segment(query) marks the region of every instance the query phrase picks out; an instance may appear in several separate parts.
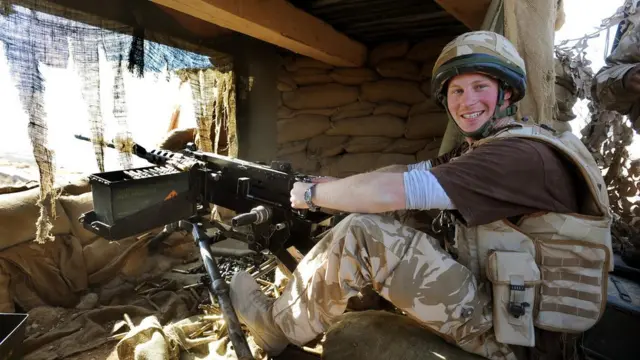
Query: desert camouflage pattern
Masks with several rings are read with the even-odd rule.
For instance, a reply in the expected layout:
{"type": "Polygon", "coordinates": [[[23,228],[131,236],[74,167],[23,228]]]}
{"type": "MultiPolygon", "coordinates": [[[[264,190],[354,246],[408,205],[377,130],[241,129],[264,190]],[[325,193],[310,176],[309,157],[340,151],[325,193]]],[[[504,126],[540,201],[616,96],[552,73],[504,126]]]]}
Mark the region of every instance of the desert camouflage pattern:
{"type": "Polygon", "coordinates": [[[497,33],[489,31],[476,31],[463,34],[454,39],[444,47],[433,68],[432,76],[435,76],[441,65],[452,59],[462,55],[475,54],[485,54],[494,56],[509,64],[516,66],[521,69],[524,74],[526,74],[526,69],[524,60],[519,54],[515,46],[505,37],[497,33]]]}
{"type": "Polygon", "coordinates": [[[301,262],[284,292],[275,302],[272,312],[275,321],[292,343],[302,345],[312,340],[325,331],[346,308],[348,300],[369,284],[380,294],[404,312],[451,343],[469,352],[491,359],[516,359],[510,347],[498,342],[492,329],[492,318],[490,310],[490,296],[485,284],[479,283],[473,273],[450,256],[439,244],[437,240],[413,228],[406,226],[389,216],[351,214],[326,234],[301,262]]]}
{"type": "MultiPolygon", "coordinates": [[[[577,137],[569,131],[556,135],[536,125],[521,124],[522,128],[511,128],[475,143],[469,151],[491,141],[512,137],[523,137],[548,143],[567,156],[581,173],[587,187],[581,202],[582,208],[579,214],[538,213],[524,217],[516,225],[504,220],[469,228],[458,221],[456,225],[455,247],[459,256],[458,261],[473,273],[479,282],[499,293],[502,282],[488,277],[489,269],[487,263],[492,252],[521,252],[534,259],[539,270],[540,282],[534,285],[535,277],[527,279],[527,273],[532,269],[510,268],[512,275],[520,275],[535,288],[535,298],[532,306],[526,310],[530,312],[532,325],[545,330],[565,332],[582,332],[593,326],[602,315],[606,304],[607,273],[613,270],[610,227],[612,220],[606,188],[600,171],[591,155],[577,137]]],[[[495,318],[506,314],[499,309],[493,309],[494,325],[499,324],[503,326],[514,320],[509,318],[495,318]]],[[[522,325],[514,326],[514,331],[532,331],[521,335],[522,339],[533,335],[533,328],[522,325]]],[[[494,306],[507,306],[498,302],[494,300],[494,306]]],[[[510,343],[508,339],[502,339],[506,343],[510,343]]]]}
{"type": "Polygon", "coordinates": [[[640,12],[638,8],[638,0],[626,0],[623,7],[628,11],[629,16],[625,18],[623,33],[617,46],[607,58],[605,66],[600,69],[593,80],[592,87],[592,97],[599,105],[603,109],[612,111],[616,111],[624,115],[630,115],[632,123],[636,124],[636,121],[640,115],[640,105],[637,94],[631,93],[625,90],[623,82],[624,76],[628,71],[640,63],[640,24],[640,12]]]}

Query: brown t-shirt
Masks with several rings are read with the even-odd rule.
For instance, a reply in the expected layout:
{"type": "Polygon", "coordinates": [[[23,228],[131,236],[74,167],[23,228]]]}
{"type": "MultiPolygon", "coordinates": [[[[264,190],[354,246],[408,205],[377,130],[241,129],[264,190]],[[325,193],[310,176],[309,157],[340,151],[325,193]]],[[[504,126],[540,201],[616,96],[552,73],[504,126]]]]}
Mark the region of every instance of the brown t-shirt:
{"type": "Polygon", "coordinates": [[[433,160],[431,172],[438,180],[468,226],[482,225],[502,219],[511,218],[542,211],[565,213],[578,211],[577,191],[580,179],[573,165],[563,156],[549,145],[538,141],[518,138],[509,138],[486,143],[462,155],[457,156],[465,147],[457,148],[451,153],[433,160]]]}

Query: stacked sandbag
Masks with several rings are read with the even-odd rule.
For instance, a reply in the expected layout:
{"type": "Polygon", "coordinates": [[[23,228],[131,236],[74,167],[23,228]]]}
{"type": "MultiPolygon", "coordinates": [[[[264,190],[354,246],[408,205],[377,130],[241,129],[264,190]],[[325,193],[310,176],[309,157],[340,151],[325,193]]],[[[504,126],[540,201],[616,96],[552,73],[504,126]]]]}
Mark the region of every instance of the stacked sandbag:
{"type": "MultiPolygon", "coordinates": [[[[147,245],[153,236],[161,231],[162,227],[152,229],[145,235],[139,234],[116,241],[108,241],[83,228],[79,221],[80,216],[93,208],[92,193],[86,176],[57,184],[56,215],[52,222],[52,240],[41,243],[34,241],[39,210],[37,204],[39,197],[39,188],[34,188],[0,195],[0,312],[14,312],[16,304],[25,311],[44,306],[75,307],[82,294],[94,287],[103,295],[112,290],[101,288],[111,282],[127,282],[133,284],[160,274],[197,255],[197,248],[193,244],[193,240],[179,232],[172,234],[155,253],[151,253],[147,245]]],[[[109,304],[103,297],[100,303],[109,304]]]]}
{"type": "Polygon", "coordinates": [[[431,99],[430,80],[432,67],[443,46],[451,39],[447,38],[414,43],[403,41],[383,44],[371,50],[366,65],[360,68],[344,68],[336,67],[302,56],[291,56],[284,59],[278,75],[278,89],[281,93],[281,104],[278,110],[278,159],[290,161],[295,170],[307,173],[341,177],[393,164],[407,164],[437,156],[440,143],[448,122],[447,114],[431,99]]]}

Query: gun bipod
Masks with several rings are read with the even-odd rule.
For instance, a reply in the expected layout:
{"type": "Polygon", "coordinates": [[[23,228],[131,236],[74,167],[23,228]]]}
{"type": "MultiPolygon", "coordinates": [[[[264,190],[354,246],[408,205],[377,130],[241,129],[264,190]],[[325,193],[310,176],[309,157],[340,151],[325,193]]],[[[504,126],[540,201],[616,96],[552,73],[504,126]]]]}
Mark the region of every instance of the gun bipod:
{"type": "MultiPolygon", "coordinates": [[[[239,360],[254,360],[245,336],[229,295],[230,287],[224,279],[221,274],[211,247],[216,242],[221,241],[221,237],[224,236],[219,229],[214,229],[212,236],[207,235],[201,223],[197,221],[190,222],[180,220],[178,224],[165,227],[169,233],[180,229],[190,232],[199,248],[199,252],[206,271],[209,277],[209,281],[203,282],[207,287],[211,297],[216,299],[228,328],[229,337],[239,360]]],[[[239,256],[244,256],[256,253],[252,251],[239,253],[239,256]]]]}

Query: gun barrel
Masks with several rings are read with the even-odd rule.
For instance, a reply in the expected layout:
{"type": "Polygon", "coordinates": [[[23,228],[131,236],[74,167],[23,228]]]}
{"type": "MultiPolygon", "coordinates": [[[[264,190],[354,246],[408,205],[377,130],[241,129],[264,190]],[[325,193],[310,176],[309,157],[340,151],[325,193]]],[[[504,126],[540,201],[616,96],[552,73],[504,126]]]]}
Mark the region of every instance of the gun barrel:
{"type": "MultiPolygon", "coordinates": [[[[80,140],[86,141],[88,142],[92,142],[91,139],[85,136],[79,134],[75,134],[74,137],[80,140]]],[[[105,146],[115,149],[115,145],[113,143],[107,142],[103,142],[105,146]]]]}
{"type": "MultiPolygon", "coordinates": [[[[166,150],[158,151],[154,150],[149,152],[142,146],[133,142],[132,149],[133,154],[150,162],[157,165],[163,165],[167,160],[171,152],[166,150]]],[[[77,139],[89,142],[91,142],[91,139],[85,136],[79,134],[75,134],[74,137],[77,139]]],[[[114,149],[119,149],[111,142],[106,142],[106,141],[102,143],[108,147],[114,149]]]]}

